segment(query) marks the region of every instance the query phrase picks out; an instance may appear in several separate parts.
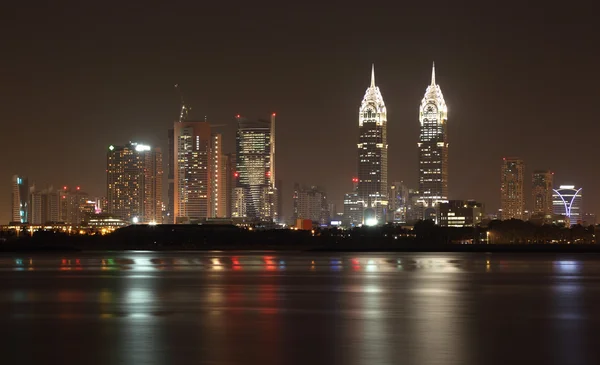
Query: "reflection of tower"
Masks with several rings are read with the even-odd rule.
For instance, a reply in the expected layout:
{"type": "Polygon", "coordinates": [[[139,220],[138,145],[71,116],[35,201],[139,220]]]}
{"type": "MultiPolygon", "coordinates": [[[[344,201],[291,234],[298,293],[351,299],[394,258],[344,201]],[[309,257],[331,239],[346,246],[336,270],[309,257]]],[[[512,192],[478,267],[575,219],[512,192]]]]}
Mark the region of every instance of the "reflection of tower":
{"type": "Polygon", "coordinates": [[[418,145],[419,151],[419,187],[420,197],[419,202],[423,205],[424,213],[423,218],[436,220],[438,205],[442,202],[447,202],[448,198],[448,151],[447,130],[447,107],[440,86],[436,84],[435,75],[435,67],[433,65],[431,83],[427,88],[419,109],[420,137],[418,145]]]}
{"type": "Polygon", "coordinates": [[[374,211],[374,217],[370,217],[370,224],[385,221],[388,203],[387,198],[387,148],[387,111],[380,91],[375,82],[374,67],[373,65],[370,85],[366,92],[359,109],[359,132],[358,155],[358,196],[366,210],[370,208],[374,211]]]}

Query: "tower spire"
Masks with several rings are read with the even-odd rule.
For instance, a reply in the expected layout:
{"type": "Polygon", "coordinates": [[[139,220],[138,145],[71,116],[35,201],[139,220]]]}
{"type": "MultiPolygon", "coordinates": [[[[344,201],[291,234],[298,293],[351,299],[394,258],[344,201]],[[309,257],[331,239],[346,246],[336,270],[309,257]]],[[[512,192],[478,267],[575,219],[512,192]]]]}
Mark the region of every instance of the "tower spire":
{"type": "Polygon", "coordinates": [[[372,68],[371,81],[371,85],[370,85],[373,89],[375,86],[375,79],[374,64],[372,64],[372,68]]]}
{"type": "Polygon", "coordinates": [[[436,84],[435,79],[435,62],[433,62],[432,71],[431,85],[435,85],[436,84]]]}

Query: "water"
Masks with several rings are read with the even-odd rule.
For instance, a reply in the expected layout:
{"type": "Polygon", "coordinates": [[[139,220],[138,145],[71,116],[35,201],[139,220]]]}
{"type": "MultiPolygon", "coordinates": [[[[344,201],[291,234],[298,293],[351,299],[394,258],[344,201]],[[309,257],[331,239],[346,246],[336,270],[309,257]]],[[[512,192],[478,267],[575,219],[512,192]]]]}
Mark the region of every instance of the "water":
{"type": "Polygon", "coordinates": [[[2,363],[58,364],[366,364],[599,364],[600,356],[600,256],[461,254],[281,254],[274,252],[226,253],[180,253],[127,252],[29,256],[25,255],[0,256],[0,324],[2,363]]]}

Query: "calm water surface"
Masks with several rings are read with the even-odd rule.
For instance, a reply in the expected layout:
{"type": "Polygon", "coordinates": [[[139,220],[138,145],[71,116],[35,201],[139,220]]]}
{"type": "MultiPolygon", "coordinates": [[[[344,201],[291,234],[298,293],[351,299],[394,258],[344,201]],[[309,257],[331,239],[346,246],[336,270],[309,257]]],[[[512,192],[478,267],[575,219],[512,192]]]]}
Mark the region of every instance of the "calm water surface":
{"type": "Polygon", "coordinates": [[[600,256],[465,254],[280,254],[276,252],[232,253],[228,252],[184,253],[127,252],[56,255],[0,255],[0,333],[3,364],[296,364],[600,364],[600,256]]]}

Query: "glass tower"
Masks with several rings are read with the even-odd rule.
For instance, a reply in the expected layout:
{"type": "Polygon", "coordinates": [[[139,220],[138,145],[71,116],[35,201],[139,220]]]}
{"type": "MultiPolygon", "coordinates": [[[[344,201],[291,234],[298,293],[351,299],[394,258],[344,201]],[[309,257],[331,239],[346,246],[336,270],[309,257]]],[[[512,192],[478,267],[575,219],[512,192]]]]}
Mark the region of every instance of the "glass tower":
{"type": "Polygon", "coordinates": [[[437,212],[439,203],[448,202],[448,151],[447,128],[448,110],[440,86],[436,84],[435,75],[435,65],[433,65],[431,83],[427,88],[419,109],[420,135],[418,144],[419,154],[419,191],[420,197],[418,202],[423,208],[423,219],[437,220],[437,212]]]}
{"type": "Polygon", "coordinates": [[[387,111],[380,91],[375,82],[374,66],[372,66],[371,83],[365,94],[359,109],[358,173],[358,187],[357,191],[359,202],[364,209],[363,214],[363,224],[372,225],[385,222],[388,202],[387,197],[388,188],[387,163],[387,111]]]}

